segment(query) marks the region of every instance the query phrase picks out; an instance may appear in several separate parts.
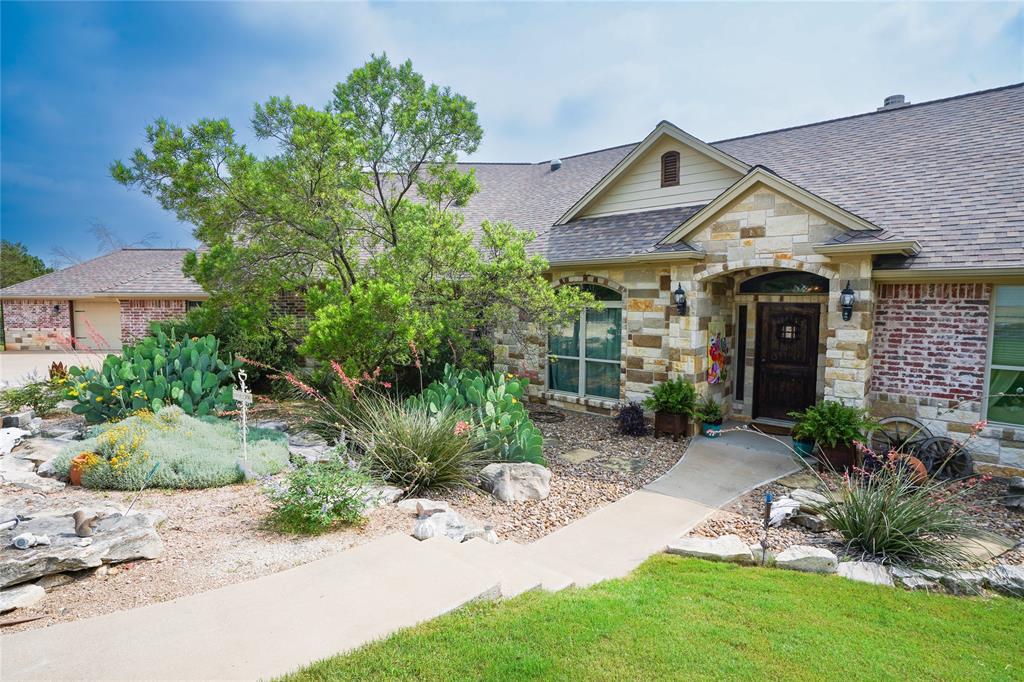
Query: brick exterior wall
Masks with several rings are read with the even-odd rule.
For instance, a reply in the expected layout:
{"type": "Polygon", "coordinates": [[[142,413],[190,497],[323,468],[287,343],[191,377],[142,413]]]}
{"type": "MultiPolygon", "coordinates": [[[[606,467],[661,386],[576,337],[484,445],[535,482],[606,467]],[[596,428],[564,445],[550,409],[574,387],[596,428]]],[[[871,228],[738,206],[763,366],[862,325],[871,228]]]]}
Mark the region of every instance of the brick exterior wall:
{"type": "Polygon", "coordinates": [[[2,302],[5,346],[7,350],[67,350],[71,335],[71,309],[69,300],[6,300],[2,302]]]}
{"type": "Polygon", "coordinates": [[[186,314],[186,301],[179,299],[158,300],[140,299],[120,300],[121,318],[121,331],[122,343],[127,344],[133,343],[149,334],[149,323],[153,321],[161,321],[173,319],[181,319],[186,314]]]}
{"type": "Polygon", "coordinates": [[[978,399],[984,390],[984,369],[988,351],[989,309],[992,292],[991,284],[886,284],[878,285],[873,350],[874,360],[872,390],[884,393],[943,399],[978,399]]]}

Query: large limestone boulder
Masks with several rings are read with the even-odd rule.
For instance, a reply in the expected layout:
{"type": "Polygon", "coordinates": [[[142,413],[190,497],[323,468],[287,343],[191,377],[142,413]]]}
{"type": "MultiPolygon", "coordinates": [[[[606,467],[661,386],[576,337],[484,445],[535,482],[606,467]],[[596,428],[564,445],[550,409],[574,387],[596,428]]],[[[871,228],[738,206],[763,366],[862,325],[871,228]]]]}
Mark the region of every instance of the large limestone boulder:
{"type": "Polygon", "coordinates": [[[106,564],[142,559],[158,558],[165,548],[154,526],[164,518],[162,512],[152,511],[133,513],[122,519],[121,512],[110,509],[94,509],[108,514],[95,527],[91,538],[79,538],[75,532],[75,524],[71,515],[76,509],[43,507],[38,500],[6,501],[0,511],[0,517],[10,518],[17,514],[29,517],[14,528],[0,531],[0,588],[33,580],[49,574],[93,568],[106,564]],[[50,545],[38,545],[23,551],[10,546],[14,537],[25,532],[50,538],[50,545]]]}
{"type": "Polygon", "coordinates": [[[805,545],[793,545],[776,556],[776,567],[815,573],[835,573],[838,561],[836,555],[827,549],[805,545]]]}
{"type": "Polygon", "coordinates": [[[503,502],[546,499],[549,494],[551,474],[549,469],[533,463],[494,463],[485,467],[480,473],[481,487],[503,502]]]}
{"type": "Polygon", "coordinates": [[[890,568],[874,562],[860,561],[847,561],[838,564],[837,574],[851,580],[877,585],[894,586],[894,581],[890,568]]]}
{"type": "Polygon", "coordinates": [[[735,535],[726,535],[716,538],[694,537],[687,537],[681,538],[668,546],[666,550],[668,553],[717,561],[724,561],[747,564],[753,563],[752,554],[750,548],[742,539],[735,535]]]}
{"type": "Polygon", "coordinates": [[[940,589],[941,572],[930,569],[915,569],[896,566],[892,570],[892,574],[896,581],[904,587],[913,590],[925,590],[930,591],[940,589]]]}
{"type": "Polygon", "coordinates": [[[1003,499],[1003,504],[1009,507],[1019,509],[1024,508],[1024,477],[1016,476],[1010,478],[1006,493],[1003,499]]]}
{"type": "Polygon", "coordinates": [[[1024,567],[1005,564],[998,564],[987,571],[986,584],[989,588],[1009,596],[1020,598],[1024,598],[1024,567]]]}
{"type": "Polygon", "coordinates": [[[801,511],[809,512],[813,513],[829,504],[829,499],[823,495],[817,492],[800,488],[790,491],[789,496],[800,504],[801,511]]]}

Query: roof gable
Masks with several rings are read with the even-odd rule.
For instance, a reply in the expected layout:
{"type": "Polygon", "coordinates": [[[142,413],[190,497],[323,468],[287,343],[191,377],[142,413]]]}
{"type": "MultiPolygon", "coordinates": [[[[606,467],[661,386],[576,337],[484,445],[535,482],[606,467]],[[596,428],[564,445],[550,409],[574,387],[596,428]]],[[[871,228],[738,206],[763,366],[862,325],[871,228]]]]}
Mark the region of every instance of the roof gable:
{"type": "Polygon", "coordinates": [[[661,121],[649,135],[618,162],[610,171],[563,214],[556,224],[564,224],[577,217],[607,215],[674,206],[704,204],[750,168],[746,164],[694,137],[667,121],[661,121]],[[669,187],[660,187],[660,156],[668,150],[680,151],[680,185],[669,187]]]}
{"type": "Polygon", "coordinates": [[[736,201],[759,186],[765,186],[782,195],[809,211],[815,213],[836,225],[852,233],[865,232],[882,232],[879,228],[868,221],[776,175],[764,167],[758,166],[751,169],[747,174],[671,232],[662,240],[661,244],[669,244],[681,241],[702,228],[736,201]]]}

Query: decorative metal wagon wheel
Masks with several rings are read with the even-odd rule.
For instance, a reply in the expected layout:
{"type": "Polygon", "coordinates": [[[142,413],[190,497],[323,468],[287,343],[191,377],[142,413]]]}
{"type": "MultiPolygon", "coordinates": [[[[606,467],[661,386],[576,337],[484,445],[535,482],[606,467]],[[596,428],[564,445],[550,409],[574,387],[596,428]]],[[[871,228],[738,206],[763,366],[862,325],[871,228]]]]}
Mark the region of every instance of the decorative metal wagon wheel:
{"type": "Polygon", "coordinates": [[[924,464],[928,471],[929,476],[942,480],[953,480],[967,477],[973,473],[973,459],[968,451],[955,441],[947,437],[938,436],[930,438],[923,442],[918,449],[916,455],[924,464]]]}
{"type": "Polygon", "coordinates": [[[932,435],[924,425],[915,419],[897,416],[881,419],[878,428],[870,434],[870,448],[877,454],[884,457],[891,451],[895,450],[903,454],[918,457],[917,452],[926,441],[932,438],[932,435]]]}

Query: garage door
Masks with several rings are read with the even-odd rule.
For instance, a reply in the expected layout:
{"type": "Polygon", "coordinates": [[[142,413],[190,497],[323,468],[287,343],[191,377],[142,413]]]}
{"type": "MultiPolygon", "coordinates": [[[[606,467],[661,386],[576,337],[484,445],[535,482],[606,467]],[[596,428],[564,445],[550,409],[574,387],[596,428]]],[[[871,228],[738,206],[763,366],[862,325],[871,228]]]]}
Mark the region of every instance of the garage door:
{"type": "Polygon", "coordinates": [[[121,331],[120,304],[116,301],[73,301],[74,318],[73,322],[76,347],[83,349],[117,350],[121,348],[121,331]]]}

